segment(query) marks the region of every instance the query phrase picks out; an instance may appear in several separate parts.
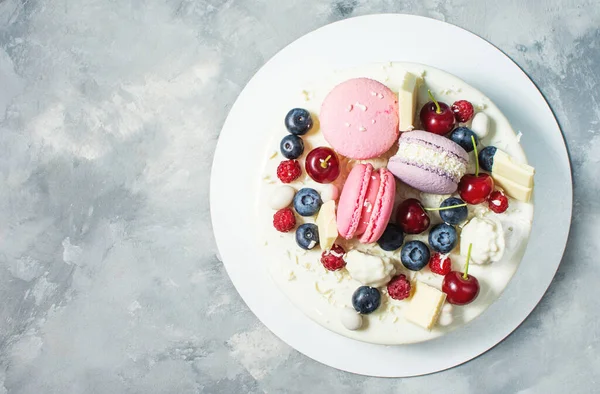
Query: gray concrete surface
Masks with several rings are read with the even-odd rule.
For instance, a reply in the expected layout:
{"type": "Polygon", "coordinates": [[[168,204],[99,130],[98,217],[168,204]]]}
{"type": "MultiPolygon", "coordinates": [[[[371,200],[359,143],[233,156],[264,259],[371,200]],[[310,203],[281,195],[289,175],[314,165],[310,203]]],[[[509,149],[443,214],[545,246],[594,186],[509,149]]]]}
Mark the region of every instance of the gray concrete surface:
{"type": "Polygon", "coordinates": [[[484,1],[454,0],[293,0],[145,0],[0,0],[0,393],[364,393],[594,393],[600,378],[600,303],[598,295],[600,265],[600,7],[597,0],[484,1]],[[526,322],[500,345],[472,362],[440,374],[410,379],[374,379],[340,372],[311,361],[274,337],[251,313],[235,291],[217,257],[209,217],[208,194],[210,163],[219,131],[231,105],[247,81],[264,62],[292,40],[320,26],[346,17],[381,12],[402,12],[433,17],[467,28],[495,44],[525,69],[546,96],[560,122],[573,159],[575,189],[574,220],[566,254],[550,290],[526,322]]]}

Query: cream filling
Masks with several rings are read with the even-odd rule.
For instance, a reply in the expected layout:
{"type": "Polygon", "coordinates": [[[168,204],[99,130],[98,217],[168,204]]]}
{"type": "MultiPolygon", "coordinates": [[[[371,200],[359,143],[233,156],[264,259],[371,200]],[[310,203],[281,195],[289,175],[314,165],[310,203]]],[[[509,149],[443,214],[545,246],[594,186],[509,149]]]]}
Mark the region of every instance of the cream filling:
{"type": "Polygon", "coordinates": [[[466,165],[457,158],[445,151],[440,151],[415,143],[407,143],[401,141],[396,157],[400,159],[422,167],[441,170],[457,181],[466,173],[466,165]]]}

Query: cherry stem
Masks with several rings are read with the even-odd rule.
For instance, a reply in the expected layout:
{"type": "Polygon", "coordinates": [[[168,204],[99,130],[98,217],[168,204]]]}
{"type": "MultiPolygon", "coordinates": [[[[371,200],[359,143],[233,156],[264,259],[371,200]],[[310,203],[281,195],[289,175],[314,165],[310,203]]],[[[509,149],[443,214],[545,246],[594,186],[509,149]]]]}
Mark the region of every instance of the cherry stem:
{"type": "Polygon", "coordinates": [[[320,166],[325,169],[329,168],[328,167],[328,162],[331,158],[333,156],[329,155],[323,160],[321,160],[320,166]]]}
{"type": "Polygon", "coordinates": [[[464,272],[462,276],[464,280],[468,279],[468,271],[470,259],[472,248],[472,243],[470,243],[469,246],[468,250],[467,255],[466,263],[464,272]]]}
{"type": "Polygon", "coordinates": [[[477,144],[476,144],[474,136],[472,134],[471,138],[474,149],[475,155],[476,170],[475,174],[476,178],[479,174],[479,168],[478,155],[477,144]]]}
{"type": "Polygon", "coordinates": [[[438,211],[450,209],[462,207],[467,206],[466,202],[462,204],[459,204],[450,206],[435,208],[424,208],[425,211],[438,211]]]}
{"type": "Polygon", "coordinates": [[[436,113],[439,114],[442,112],[440,106],[438,102],[434,97],[430,90],[428,90],[428,94],[430,98],[434,103],[436,107],[436,113]]]}

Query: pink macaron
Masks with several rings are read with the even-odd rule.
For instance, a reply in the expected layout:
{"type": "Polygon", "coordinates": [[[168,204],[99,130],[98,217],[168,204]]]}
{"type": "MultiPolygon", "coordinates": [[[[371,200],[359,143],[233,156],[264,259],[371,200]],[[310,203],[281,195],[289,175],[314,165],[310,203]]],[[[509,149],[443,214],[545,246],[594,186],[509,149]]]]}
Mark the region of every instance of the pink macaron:
{"type": "Polygon", "coordinates": [[[389,150],[398,138],[399,132],[398,101],[397,97],[388,87],[377,81],[366,78],[357,78],[348,80],[336,86],[327,96],[323,102],[319,118],[321,130],[325,138],[335,151],[344,156],[354,159],[369,159],[379,156],[389,150]]]}
{"type": "Polygon", "coordinates": [[[395,178],[387,169],[374,170],[372,164],[358,164],[351,171],[345,183],[338,203],[337,214],[337,226],[339,234],[346,239],[360,236],[359,240],[363,243],[372,243],[377,241],[383,233],[389,221],[393,208],[395,196],[395,178]]]}
{"type": "Polygon", "coordinates": [[[459,181],[465,173],[469,160],[468,153],[460,146],[446,137],[420,130],[403,133],[400,138],[398,152],[388,162],[388,169],[399,179],[405,183],[423,192],[439,194],[450,194],[456,192],[459,181]]]}

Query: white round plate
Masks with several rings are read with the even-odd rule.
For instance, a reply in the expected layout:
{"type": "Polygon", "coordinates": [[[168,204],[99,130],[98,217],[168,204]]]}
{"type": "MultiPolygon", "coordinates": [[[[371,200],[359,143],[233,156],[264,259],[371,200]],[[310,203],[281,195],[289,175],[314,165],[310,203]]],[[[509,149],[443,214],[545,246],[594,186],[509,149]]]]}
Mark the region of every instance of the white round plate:
{"type": "Polygon", "coordinates": [[[359,17],[331,24],[306,35],[286,47],[264,65],[241,92],[223,127],[213,162],[210,193],[212,221],[217,244],[227,271],[237,290],[253,312],[274,334],[302,353],[326,365],[358,374],[387,377],[404,377],[427,374],[453,367],[474,358],[497,344],[518,327],[538,303],[550,284],[559,265],[568,236],[572,207],[572,184],[569,160],[560,129],[546,101],[526,74],[497,48],[473,34],[450,24],[418,16],[388,14],[359,17]],[[265,144],[271,137],[260,128],[261,115],[266,114],[289,79],[322,73],[323,69],[332,70],[386,61],[403,61],[421,63],[442,69],[457,76],[489,97],[509,119],[514,129],[523,132],[522,144],[530,162],[536,169],[535,213],[532,232],[526,253],[516,274],[500,298],[479,317],[461,329],[437,339],[412,345],[392,346],[375,345],[352,340],[325,329],[307,317],[284,296],[272,281],[262,260],[263,253],[253,234],[256,224],[253,194],[257,194],[265,144]],[[449,42],[471,50],[459,54],[449,42]]]}

